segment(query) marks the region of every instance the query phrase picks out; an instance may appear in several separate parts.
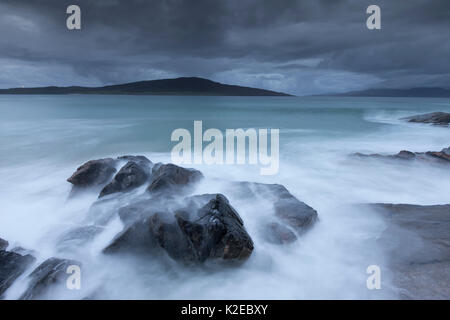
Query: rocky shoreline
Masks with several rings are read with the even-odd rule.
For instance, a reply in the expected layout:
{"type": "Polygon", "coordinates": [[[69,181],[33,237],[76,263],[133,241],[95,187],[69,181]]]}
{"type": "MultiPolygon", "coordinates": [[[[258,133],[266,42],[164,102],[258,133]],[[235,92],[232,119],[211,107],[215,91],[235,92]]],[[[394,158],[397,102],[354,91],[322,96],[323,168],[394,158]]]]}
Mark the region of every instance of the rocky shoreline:
{"type": "Polygon", "coordinates": [[[416,123],[429,123],[431,124],[444,126],[448,126],[450,122],[450,113],[442,112],[433,112],[431,113],[411,116],[409,117],[401,118],[401,120],[405,120],[409,122],[416,123]]]}

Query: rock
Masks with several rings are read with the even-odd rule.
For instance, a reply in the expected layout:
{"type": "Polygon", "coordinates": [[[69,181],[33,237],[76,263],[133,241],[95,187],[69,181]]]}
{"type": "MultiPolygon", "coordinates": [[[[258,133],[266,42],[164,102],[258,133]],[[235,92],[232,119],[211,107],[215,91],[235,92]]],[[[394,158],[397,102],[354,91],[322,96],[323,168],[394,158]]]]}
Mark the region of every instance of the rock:
{"type": "Polygon", "coordinates": [[[416,154],[413,152],[405,150],[403,150],[398,153],[394,155],[369,154],[357,153],[352,154],[352,156],[360,158],[369,158],[385,160],[412,160],[416,159],[416,154]]]}
{"type": "Polygon", "coordinates": [[[63,234],[58,240],[56,247],[61,251],[66,251],[72,249],[76,249],[82,246],[91,241],[99,234],[105,229],[98,226],[93,225],[89,225],[85,226],[76,227],[63,234]]]}
{"type": "Polygon", "coordinates": [[[450,113],[442,112],[432,112],[434,113],[429,113],[425,114],[402,118],[401,120],[407,120],[408,122],[421,123],[431,123],[437,125],[448,125],[450,122],[450,113]]]}
{"type": "Polygon", "coordinates": [[[285,237],[290,240],[294,239],[290,233],[289,226],[300,235],[310,229],[318,219],[317,211],[303,202],[300,201],[289,192],[283,185],[277,184],[271,184],[239,182],[237,192],[243,194],[248,198],[258,196],[270,201],[273,203],[274,213],[278,219],[278,226],[270,222],[266,225],[265,230],[271,235],[266,235],[266,239],[273,243],[286,243],[285,237]]]}
{"type": "Polygon", "coordinates": [[[13,252],[6,251],[4,250],[0,250],[0,299],[5,292],[14,282],[18,277],[22,275],[25,271],[35,260],[34,256],[28,255],[23,255],[13,252]]]}
{"type": "Polygon", "coordinates": [[[116,171],[115,164],[116,166],[116,161],[110,158],[104,158],[106,159],[91,160],[79,167],[76,171],[67,181],[73,184],[74,186],[83,188],[88,187],[104,184],[108,182],[116,171]]]}
{"type": "Polygon", "coordinates": [[[421,152],[413,152],[405,150],[400,151],[398,154],[392,155],[371,154],[367,154],[357,153],[352,154],[353,157],[362,158],[386,160],[405,160],[412,161],[410,160],[427,161],[435,161],[442,163],[449,162],[450,160],[449,147],[439,152],[435,151],[421,152]]]}
{"type": "Polygon", "coordinates": [[[6,250],[6,249],[9,245],[8,241],[4,240],[5,239],[0,238],[0,250],[6,250]]]}
{"type": "Polygon", "coordinates": [[[130,155],[126,155],[124,156],[120,156],[116,159],[120,161],[125,161],[129,162],[130,161],[134,162],[143,167],[149,167],[153,164],[147,157],[143,156],[136,156],[130,155]]]}
{"type": "Polygon", "coordinates": [[[199,171],[194,169],[189,169],[180,167],[173,164],[163,164],[165,165],[158,164],[153,168],[152,177],[152,182],[147,190],[152,193],[156,192],[165,191],[176,191],[183,187],[187,186],[198,181],[203,178],[203,174],[199,171]]]}
{"type": "Polygon", "coordinates": [[[448,156],[450,156],[450,147],[446,148],[444,148],[441,152],[448,156]]]}
{"type": "Polygon", "coordinates": [[[72,265],[81,266],[79,262],[72,260],[53,258],[49,258],[41,264],[29,275],[30,281],[27,290],[23,294],[20,299],[24,300],[45,299],[47,290],[53,286],[66,286],[66,282],[68,275],[66,272],[68,267],[72,265]]]}
{"type": "Polygon", "coordinates": [[[118,192],[124,192],[132,190],[141,186],[148,181],[150,175],[150,171],[151,161],[146,158],[141,156],[139,157],[126,156],[124,157],[119,157],[118,159],[130,160],[119,171],[114,177],[112,181],[104,187],[99,196],[99,198],[104,196],[118,192]]]}
{"type": "Polygon", "coordinates": [[[405,204],[374,204],[369,206],[386,219],[387,227],[380,236],[378,241],[386,253],[390,267],[394,273],[393,278],[397,286],[403,289],[403,298],[410,299],[450,299],[450,289],[448,285],[450,278],[450,205],[437,205],[425,206],[405,204]]]}
{"type": "Polygon", "coordinates": [[[275,222],[267,224],[267,228],[265,233],[265,237],[268,242],[281,245],[282,244],[288,244],[296,241],[297,237],[294,232],[284,225],[276,222],[275,222]]]}
{"type": "Polygon", "coordinates": [[[189,206],[170,212],[152,212],[142,216],[142,210],[133,214],[139,214],[139,219],[134,221],[129,217],[134,213],[129,211],[125,218],[129,223],[104,251],[110,253],[121,251],[145,252],[152,254],[158,249],[163,249],[169,256],[175,260],[187,263],[199,263],[209,260],[219,260],[235,261],[244,260],[249,257],[253,249],[253,243],[245,228],[239,215],[223,195],[198,196],[188,199],[189,206]],[[208,201],[201,206],[197,203],[203,199],[208,201]]]}
{"type": "Polygon", "coordinates": [[[450,162],[450,147],[448,148],[446,148],[439,152],[426,152],[426,155],[448,162],[450,162]]]}

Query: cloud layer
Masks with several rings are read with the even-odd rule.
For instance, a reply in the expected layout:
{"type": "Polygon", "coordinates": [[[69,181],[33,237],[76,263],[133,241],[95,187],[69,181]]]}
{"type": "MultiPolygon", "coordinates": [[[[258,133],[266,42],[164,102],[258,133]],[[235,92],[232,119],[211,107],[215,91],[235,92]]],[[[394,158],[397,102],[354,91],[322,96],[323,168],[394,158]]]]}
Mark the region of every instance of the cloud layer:
{"type": "Polygon", "coordinates": [[[300,95],[350,91],[374,87],[450,86],[450,0],[286,0],[282,1],[262,0],[77,0],[3,0],[0,4],[0,87],[63,85],[100,85],[181,76],[200,76],[223,82],[272,89],[300,95]],[[69,31],[66,27],[66,7],[71,4],[79,4],[82,12],[82,31],[69,31]],[[368,30],[366,26],[366,8],[371,4],[380,5],[382,12],[382,30],[368,30]]]}

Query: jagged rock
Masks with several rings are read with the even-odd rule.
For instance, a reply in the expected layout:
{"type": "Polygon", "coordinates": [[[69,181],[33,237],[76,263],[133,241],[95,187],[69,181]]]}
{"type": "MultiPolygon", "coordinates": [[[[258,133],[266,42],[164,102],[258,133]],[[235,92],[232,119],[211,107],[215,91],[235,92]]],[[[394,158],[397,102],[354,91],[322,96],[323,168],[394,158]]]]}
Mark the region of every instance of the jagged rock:
{"type": "Polygon", "coordinates": [[[402,118],[401,120],[407,120],[408,122],[423,123],[431,123],[437,125],[448,125],[450,122],[450,113],[442,112],[432,112],[434,113],[429,113],[425,114],[402,118]]]}
{"type": "Polygon", "coordinates": [[[76,171],[67,181],[71,183],[75,186],[81,188],[89,187],[104,184],[108,182],[116,171],[117,171],[115,167],[116,163],[115,159],[108,158],[104,158],[106,159],[91,160],[79,167],[76,171]]]}
{"type": "Polygon", "coordinates": [[[104,196],[118,192],[123,192],[132,190],[141,186],[149,179],[150,175],[150,168],[152,164],[150,160],[145,157],[141,156],[125,156],[117,158],[120,160],[128,160],[125,166],[122,167],[109,184],[104,187],[99,196],[99,198],[104,196]]]}
{"type": "Polygon", "coordinates": [[[217,194],[201,198],[196,196],[196,201],[210,199],[207,203],[200,207],[192,201],[187,207],[170,212],[147,212],[147,215],[142,216],[140,211],[140,218],[136,221],[131,220],[128,214],[124,221],[132,221],[113,241],[105,250],[106,254],[125,250],[126,252],[133,251],[153,253],[158,249],[163,249],[169,256],[178,261],[193,263],[203,262],[208,259],[239,260],[244,260],[249,257],[253,249],[253,243],[245,228],[239,215],[223,195],[217,194]]]}
{"type": "Polygon", "coordinates": [[[196,182],[203,178],[203,174],[199,171],[194,169],[183,168],[172,164],[158,164],[153,168],[152,177],[152,182],[147,190],[152,193],[162,191],[174,191],[180,188],[196,182]]]}
{"type": "Polygon", "coordinates": [[[7,248],[9,244],[8,241],[4,240],[5,239],[0,238],[0,250],[6,250],[6,248],[7,248]]]}
{"type": "Polygon", "coordinates": [[[69,266],[73,265],[82,266],[79,262],[72,260],[53,258],[49,258],[37,267],[29,276],[30,279],[27,290],[23,293],[20,299],[25,300],[43,299],[48,289],[52,286],[58,285],[65,286],[68,275],[66,272],[69,266]]]}
{"type": "Polygon", "coordinates": [[[5,292],[13,283],[19,276],[23,274],[28,267],[35,261],[34,257],[30,255],[22,255],[18,253],[2,250],[0,250],[0,299],[5,292]]]}
{"type": "Polygon", "coordinates": [[[288,244],[296,241],[297,237],[294,232],[284,225],[276,222],[275,222],[267,224],[267,229],[265,233],[265,237],[268,242],[275,244],[288,244]]]}

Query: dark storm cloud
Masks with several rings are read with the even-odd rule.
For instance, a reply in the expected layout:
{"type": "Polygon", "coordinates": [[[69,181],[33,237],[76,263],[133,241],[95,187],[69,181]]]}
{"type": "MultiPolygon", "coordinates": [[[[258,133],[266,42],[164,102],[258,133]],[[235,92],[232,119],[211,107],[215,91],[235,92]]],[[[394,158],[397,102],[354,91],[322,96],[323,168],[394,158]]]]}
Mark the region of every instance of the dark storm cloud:
{"type": "Polygon", "coordinates": [[[202,76],[225,82],[261,87],[298,94],[309,94],[355,90],[373,86],[405,87],[418,86],[448,86],[450,76],[450,1],[446,0],[304,0],[265,1],[261,0],[126,0],[76,0],[72,1],[20,0],[1,0],[0,5],[0,47],[0,87],[54,85],[97,85],[139,80],[181,76],[202,76]],[[366,9],[369,4],[379,4],[382,10],[382,30],[372,32],[365,27],[366,9]],[[82,31],[70,31],[65,28],[66,9],[69,4],[78,4],[82,11],[82,31]]]}

